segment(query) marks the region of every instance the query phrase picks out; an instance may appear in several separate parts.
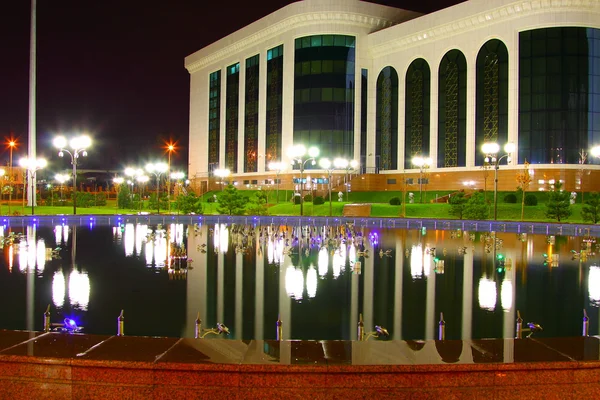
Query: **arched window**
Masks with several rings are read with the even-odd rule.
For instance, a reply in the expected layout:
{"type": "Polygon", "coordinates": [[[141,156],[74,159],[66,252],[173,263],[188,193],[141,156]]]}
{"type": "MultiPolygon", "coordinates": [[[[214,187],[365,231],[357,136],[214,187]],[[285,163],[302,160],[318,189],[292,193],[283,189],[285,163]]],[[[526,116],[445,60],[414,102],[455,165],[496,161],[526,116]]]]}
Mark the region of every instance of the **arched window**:
{"type": "Polygon", "coordinates": [[[508,134],[508,52],[504,43],[497,39],[491,39],[483,45],[478,54],[476,64],[477,75],[476,98],[476,138],[475,157],[476,165],[483,165],[484,154],[480,151],[482,144],[488,142],[496,142],[502,147],[507,142],[508,134]]]}
{"type": "Polygon", "coordinates": [[[429,136],[430,112],[430,67],[424,59],[416,59],[409,66],[406,76],[406,91],[405,95],[406,103],[405,114],[406,112],[405,127],[405,168],[412,168],[412,160],[413,156],[422,155],[429,156],[429,148],[430,140],[429,136]]]}
{"type": "Polygon", "coordinates": [[[375,164],[376,170],[390,170],[397,169],[398,157],[397,151],[398,143],[398,76],[396,70],[388,66],[383,69],[379,75],[377,81],[376,123],[376,160],[375,164]]]}
{"type": "Polygon", "coordinates": [[[466,58],[460,50],[450,50],[443,58],[440,64],[439,72],[438,142],[438,167],[457,167],[466,165],[466,58]]]}

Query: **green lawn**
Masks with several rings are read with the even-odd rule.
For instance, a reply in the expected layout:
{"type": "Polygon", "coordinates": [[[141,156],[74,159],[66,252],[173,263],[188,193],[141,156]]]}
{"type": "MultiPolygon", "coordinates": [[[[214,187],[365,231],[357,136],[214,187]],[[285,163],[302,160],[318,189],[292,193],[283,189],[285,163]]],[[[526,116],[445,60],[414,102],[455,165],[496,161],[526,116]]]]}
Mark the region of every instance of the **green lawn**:
{"type": "MultiPolygon", "coordinates": [[[[332,216],[342,216],[344,205],[351,203],[371,203],[371,217],[401,217],[404,210],[403,205],[395,206],[387,204],[391,197],[402,197],[402,192],[381,192],[363,193],[350,193],[350,202],[340,202],[336,200],[331,202],[332,216]]],[[[449,213],[451,205],[443,203],[405,204],[406,217],[413,218],[454,219],[449,213]]],[[[279,190],[280,203],[276,203],[276,191],[269,191],[269,215],[292,216],[300,216],[300,206],[290,203],[291,191],[279,190]]],[[[129,210],[117,209],[115,200],[108,200],[107,205],[100,207],[77,207],[77,214],[83,215],[88,214],[108,215],[121,214],[136,214],[141,210],[129,210]]],[[[515,204],[503,203],[504,192],[498,192],[498,220],[506,220],[519,221],[521,217],[521,207],[520,200],[515,204]]],[[[540,222],[558,222],[545,217],[546,206],[543,202],[546,198],[545,193],[536,194],[540,202],[537,206],[525,206],[524,220],[540,222]]],[[[35,207],[35,215],[73,215],[73,206],[50,206],[40,205],[35,207]]],[[[330,216],[330,203],[326,201],[323,205],[315,205],[311,202],[304,202],[304,216],[330,216]]],[[[571,223],[585,223],[581,217],[581,203],[571,205],[572,215],[564,222],[571,223]]],[[[31,215],[31,207],[22,207],[21,203],[12,202],[11,207],[11,215],[31,215]]],[[[218,204],[203,202],[204,214],[216,216],[218,204]]],[[[429,199],[447,194],[449,192],[428,192],[426,198],[429,199]]],[[[7,203],[2,203],[0,210],[0,214],[8,215],[7,203]]],[[[207,199],[220,192],[207,193],[203,198],[207,199]]],[[[244,191],[244,195],[251,197],[254,191],[244,191]]],[[[144,207],[141,211],[152,213],[157,212],[144,207]]],[[[488,202],[492,202],[493,194],[488,192],[488,202]]],[[[176,215],[177,211],[173,203],[171,212],[176,215]]],[[[490,208],[489,220],[493,218],[493,209],[490,208]]],[[[418,201],[418,191],[415,195],[415,200],[418,201]]]]}

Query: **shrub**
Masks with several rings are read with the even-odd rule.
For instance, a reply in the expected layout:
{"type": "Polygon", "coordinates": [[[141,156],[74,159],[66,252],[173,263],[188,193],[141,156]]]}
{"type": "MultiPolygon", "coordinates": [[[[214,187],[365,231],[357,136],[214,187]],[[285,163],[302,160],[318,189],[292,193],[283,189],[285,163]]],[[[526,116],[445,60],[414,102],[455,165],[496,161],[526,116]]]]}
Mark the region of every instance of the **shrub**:
{"type": "Polygon", "coordinates": [[[392,197],[391,199],[390,197],[389,204],[392,205],[401,205],[401,199],[398,197],[392,197]]]}
{"type": "Polygon", "coordinates": [[[294,195],[293,198],[292,198],[295,205],[299,205],[301,202],[301,196],[299,195],[294,195]]]}
{"type": "Polygon", "coordinates": [[[505,203],[513,203],[513,204],[517,202],[517,198],[516,194],[512,193],[509,193],[505,195],[503,200],[504,200],[505,203]]]}
{"type": "Polygon", "coordinates": [[[312,202],[313,198],[311,194],[308,194],[304,196],[304,202],[312,202]]]}
{"type": "Polygon", "coordinates": [[[314,199],[313,204],[316,205],[320,205],[324,204],[325,201],[323,197],[321,196],[316,196],[314,199]]]}
{"type": "Polygon", "coordinates": [[[538,204],[538,200],[536,195],[529,193],[530,194],[526,194],[525,197],[524,202],[526,206],[535,206],[538,204]]]}
{"type": "Polygon", "coordinates": [[[215,201],[215,197],[211,196],[209,196],[206,200],[207,203],[214,203],[215,201]]]}

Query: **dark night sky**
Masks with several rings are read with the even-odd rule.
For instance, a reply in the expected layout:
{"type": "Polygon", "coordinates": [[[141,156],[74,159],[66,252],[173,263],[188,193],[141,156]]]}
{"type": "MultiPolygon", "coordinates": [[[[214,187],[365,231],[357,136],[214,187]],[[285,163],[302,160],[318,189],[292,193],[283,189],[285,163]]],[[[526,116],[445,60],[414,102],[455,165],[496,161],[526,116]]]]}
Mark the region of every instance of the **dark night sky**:
{"type": "MultiPolygon", "coordinates": [[[[179,153],[172,158],[173,167],[186,168],[189,101],[189,76],[183,65],[184,57],[291,2],[282,0],[225,3],[202,0],[193,1],[153,2],[134,0],[105,0],[101,1],[71,0],[37,0],[37,140],[38,156],[44,156],[51,162],[58,161],[51,143],[56,133],[89,131],[95,142],[89,153],[89,158],[81,163],[81,168],[121,168],[130,163],[151,161],[161,156],[163,143],[171,139],[178,141],[179,153]]],[[[19,139],[20,147],[14,154],[15,161],[27,152],[30,2],[26,0],[13,0],[0,6],[3,21],[0,25],[0,140],[13,134],[19,139]]],[[[455,4],[461,0],[385,0],[376,3],[428,13],[455,4]]],[[[8,160],[8,150],[0,147],[0,161],[4,166],[8,160]]],[[[68,167],[65,160],[59,166],[68,167]]]]}

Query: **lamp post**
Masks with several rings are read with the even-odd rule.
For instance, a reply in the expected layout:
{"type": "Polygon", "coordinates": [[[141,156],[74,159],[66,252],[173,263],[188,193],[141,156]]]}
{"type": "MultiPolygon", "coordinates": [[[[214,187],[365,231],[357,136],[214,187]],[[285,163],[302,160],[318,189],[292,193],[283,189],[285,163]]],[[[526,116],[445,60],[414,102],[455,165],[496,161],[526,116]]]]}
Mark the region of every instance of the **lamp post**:
{"type": "Polygon", "coordinates": [[[8,143],[9,151],[9,193],[8,212],[10,216],[11,210],[11,205],[12,195],[13,185],[12,187],[13,179],[13,149],[17,146],[17,142],[13,139],[10,139],[8,143]]]}
{"type": "Polygon", "coordinates": [[[24,168],[27,171],[29,179],[31,183],[32,202],[31,203],[32,211],[32,215],[34,215],[35,199],[35,191],[34,182],[37,171],[41,169],[46,167],[47,163],[45,159],[41,158],[37,159],[30,159],[26,157],[19,161],[20,166],[24,168]]]}
{"type": "Polygon", "coordinates": [[[140,211],[144,210],[143,209],[143,197],[145,185],[146,185],[150,178],[146,175],[141,174],[143,175],[137,175],[136,177],[136,181],[138,182],[140,190],[140,211]]]}
{"type": "Polygon", "coordinates": [[[328,175],[328,184],[329,206],[329,216],[332,216],[332,197],[331,199],[332,191],[332,174],[335,168],[332,162],[327,158],[323,158],[319,160],[319,164],[323,169],[327,171],[328,175]]]}
{"type": "Polygon", "coordinates": [[[285,170],[285,164],[281,162],[270,162],[268,165],[269,170],[274,171],[276,175],[276,202],[278,205],[279,197],[279,193],[278,195],[279,189],[279,176],[282,171],[285,170]]]}
{"type": "Polygon", "coordinates": [[[76,182],[76,171],[78,159],[80,156],[87,156],[87,148],[91,146],[91,138],[85,134],[71,139],[68,143],[71,148],[71,150],[66,149],[67,143],[67,139],[63,136],[56,137],[53,142],[54,146],[59,149],[58,157],[63,157],[65,152],[71,156],[71,162],[73,169],[73,212],[76,216],[77,187],[76,182]]]}
{"type": "Polygon", "coordinates": [[[113,181],[115,187],[116,199],[116,210],[118,210],[119,204],[119,197],[120,187],[124,182],[124,178],[122,177],[115,177],[114,176],[113,181]]]}
{"type": "Polygon", "coordinates": [[[221,182],[221,191],[223,191],[224,181],[224,179],[230,175],[230,170],[228,169],[216,169],[214,172],[215,176],[219,177],[221,179],[220,184],[221,182]]]}
{"type": "Polygon", "coordinates": [[[168,191],[167,189],[168,197],[168,210],[170,213],[171,205],[170,198],[171,190],[171,155],[175,150],[175,146],[173,143],[169,143],[166,147],[168,154],[168,158],[167,181],[168,191]]]}
{"type": "Polygon", "coordinates": [[[299,164],[300,174],[301,197],[300,202],[300,216],[303,216],[303,204],[304,200],[303,196],[304,190],[304,183],[303,174],[306,163],[310,161],[312,166],[316,164],[316,158],[319,154],[319,149],[315,147],[310,147],[307,152],[307,148],[303,145],[296,145],[291,147],[288,151],[288,155],[292,161],[292,165],[299,164]]]}
{"type": "MultiPolygon", "coordinates": [[[[0,214],[2,214],[1,209],[1,202],[3,195],[2,193],[3,185],[4,184],[0,185],[0,214]]],[[[0,168],[0,178],[3,178],[5,174],[5,170],[2,168],[0,168]]]]}
{"type": "Polygon", "coordinates": [[[343,158],[336,158],[334,161],[334,165],[336,169],[345,170],[345,177],[346,183],[345,181],[346,193],[346,201],[349,202],[350,181],[349,176],[350,172],[356,170],[359,165],[358,161],[354,160],[349,161],[343,158]]]}
{"type": "Polygon", "coordinates": [[[423,178],[424,170],[430,167],[432,163],[432,159],[428,157],[426,158],[425,158],[421,156],[416,156],[412,158],[412,164],[417,167],[419,168],[419,177],[420,199],[420,203],[423,203],[423,190],[422,192],[423,178]]]}
{"type": "Polygon", "coordinates": [[[163,173],[167,172],[169,167],[167,164],[158,162],[160,163],[151,163],[147,164],[145,168],[147,172],[154,174],[156,178],[156,192],[157,210],[157,214],[160,214],[160,199],[159,194],[160,182],[160,178],[163,173]]]}
{"type": "Polygon", "coordinates": [[[498,180],[498,171],[500,163],[503,158],[507,158],[507,162],[511,162],[511,154],[515,149],[515,145],[512,143],[507,143],[504,147],[505,154],[499,157],[497,155],[499,151],[500,147],[497,143],[493,142],[487,142],[482,145],[481,150],[485,155],[484,162],[489,163],[494,169],[494,220],[497,220],[497,202],[498,180]]]}
{"type": "Polygon", "coordinates": [[[69,176],[66,174],[57,174],[55,175],[55,179],[60,185],[60,196],[61,204],[62,206],[63,196],[63,184],[67,181],[69,180],[69,176]]]}

